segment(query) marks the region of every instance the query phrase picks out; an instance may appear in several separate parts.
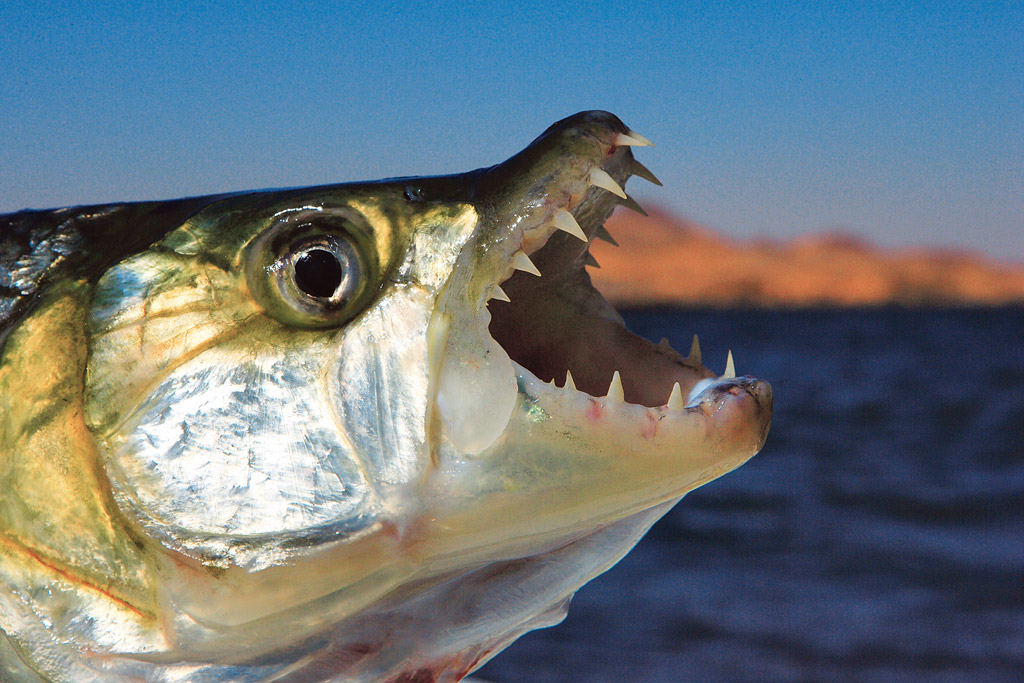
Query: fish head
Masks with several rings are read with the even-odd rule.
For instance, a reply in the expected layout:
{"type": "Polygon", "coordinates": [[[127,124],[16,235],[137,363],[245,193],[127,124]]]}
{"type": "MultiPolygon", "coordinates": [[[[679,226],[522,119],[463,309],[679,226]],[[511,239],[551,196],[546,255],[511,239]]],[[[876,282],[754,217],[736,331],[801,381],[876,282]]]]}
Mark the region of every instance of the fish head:
{"type": "MultiPolygon", "coordinates": [[[[771,389],[763,380],[708,371],[695,344],[688,356],[633,335],[590,282],[588,246],[617,205],[638,208],[622,189],[631,175],[654,177],[634,160],[631,148],[649,143],[607,112],[585,112],[556,123],[523,151],[499,165],[460,174],[217,197],[150,246],[111,265],[83,293],[87,347],[81,419],[95,441],[95,461],[125,532],[144,551],[141,572],[151,573],[157,619],[164,649],[203,662],[247,662],[269,651],[317,649],[333,637],[364,653],[384,651],[383,641],[419,642],[418,651],[451,654],[468,671],[527,629],[554,622],[572,592],[619,559],[660,515],[685,493],[737,467],[762,448],[771,419],[771,389]]],[[[408,669],[390,660],[372,674],[408,669]]],[[[347,660],[334,647],[331,662],[343,668],[347,660]]]]}

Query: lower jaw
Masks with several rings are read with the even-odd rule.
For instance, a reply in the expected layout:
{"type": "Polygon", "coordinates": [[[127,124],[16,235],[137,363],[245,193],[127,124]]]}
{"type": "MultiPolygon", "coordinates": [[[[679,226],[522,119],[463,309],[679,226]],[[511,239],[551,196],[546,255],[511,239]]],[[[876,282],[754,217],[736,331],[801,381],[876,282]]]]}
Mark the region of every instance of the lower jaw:
{"type": "Polygon", "coordinates": [[[419,549],[444,566],[532,555],[562,545],[595,530],[674,499],[742,464],[758,450],[764,438],[756,399],[741,383],[757,383],[749,378],[726,380],[688,407],[677,409],[664,406],[651,408],[593,396],[539,380],[521,366],[515,365],[519,388],[516,404],[504,434],[492,447],[472,457],[443,456],[431,497],[438,503],[426,512],[432,526],[442,532],[424,540],[419,549]]]}

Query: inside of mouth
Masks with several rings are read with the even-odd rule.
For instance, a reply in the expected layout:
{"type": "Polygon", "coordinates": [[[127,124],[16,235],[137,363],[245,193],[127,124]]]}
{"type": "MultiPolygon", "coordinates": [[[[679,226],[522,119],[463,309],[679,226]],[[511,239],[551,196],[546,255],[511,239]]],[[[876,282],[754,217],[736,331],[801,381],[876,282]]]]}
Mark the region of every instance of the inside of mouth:
{"type": "MultiPolygon", "coordinates": [[[[542,246],[529,255],[543,276],[517,271],[500,285],[511,301],[491,300],[488,305],[491,316],[490,333],[511,358],[539,378],[562,386],[569,371],[578,390],[599,398],[607,395],[614,372],[619,372],[626,402],[652,407],[666,405],[674,383],[679,382],[683,397],[701,380],[713,376],[697,359],[687,359],[666,344],[655,344],[628,331],[615,310],[593,286],[584,265],[588,245],[567,234],[556,233],[542,246]]],[[[599,225],[583,225],[584,231],[591,237],[599,225]]]]}

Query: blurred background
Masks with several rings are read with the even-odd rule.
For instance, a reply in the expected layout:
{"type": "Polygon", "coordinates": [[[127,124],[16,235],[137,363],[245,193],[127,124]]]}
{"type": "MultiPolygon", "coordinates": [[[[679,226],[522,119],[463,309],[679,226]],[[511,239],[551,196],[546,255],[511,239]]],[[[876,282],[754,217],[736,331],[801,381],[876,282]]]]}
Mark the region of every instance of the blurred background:
{"type": "Polygon", "coordinates": [[[665,183],[663,189],[634,179],[627,188],[652,215],[615,214],[608,227],[622,246],[601,245],[594,280],[622,307],[633,330],[685,350],[696,331],[710,367],[722,367],[730,347],[740,371],[770,380],[775,388],[776,414],[766,449],[749,464],[686,497],[621,564],[580,591],[565,623],[524,637],[480,672],[490,681],[1018,680],[1024,667],[1024,71],[1024,4],[1013,2],[771,3],[423,3],[32,3],[8,0],[0,7],[0,211],[467,171],[508,158],[553,122],[582,109],[609,109],[657,145],[636,153],[665,183]]]}

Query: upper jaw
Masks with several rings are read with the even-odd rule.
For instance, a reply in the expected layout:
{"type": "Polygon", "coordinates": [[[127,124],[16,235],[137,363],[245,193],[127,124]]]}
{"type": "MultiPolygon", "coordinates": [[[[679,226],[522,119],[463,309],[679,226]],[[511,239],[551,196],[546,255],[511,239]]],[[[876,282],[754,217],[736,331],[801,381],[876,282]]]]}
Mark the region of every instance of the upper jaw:
{"type": "Polygon", "coordinates": [[[602,223],[619,204],[642,211],[623,189],[631,174],[658,181],[633,158],[631,147],[651,144],[608,112],[585,112],[556,123],[520,153],[502,163],[474,174],[473,203],[479,216],[478,226],[465,247],[432,323],[435,350],[444,349],[444,362],[439,364],[437,406],[451,438],[460,452],[482,452],[502,434],[518,392],[510,360],[539,379],[563,383],[570,372],[577,388],[595,397],[618,391],[630,402],[647,406],[665,405],[675,393],[685,397],[700,380],[715,376],[700,361],[699,350],[684,358],[665,343],[657,346],[628,332],[613,309],[593,287],[584,266],[592,263],[588,248],[594,238],[609,239],[602,223]],[[612,386],[617,371],[621,387],[612,386]]]}
{"type": "Polygon", "coordinates": [[[510,278],[518,270],[535,275],[542,261],[555,276],[582,270],[590,240],[619,203],[635,206],[622,189],[626,181],[638,167],[629,148],[641,137],[633,133],[616,117],[605,112],[585,112],[556,123],[521,152],[504,162],[485,170],[477,182],[476,201],[481,226],[476,236],[477,262],[474,268],[482,275],[481,288],[486,300],[495,294],[493,287],[510,278]],[[523,257],[533,260],[532,267],[523,257]],[[544,246],[543,254],[536,254],[544,246]]]}

